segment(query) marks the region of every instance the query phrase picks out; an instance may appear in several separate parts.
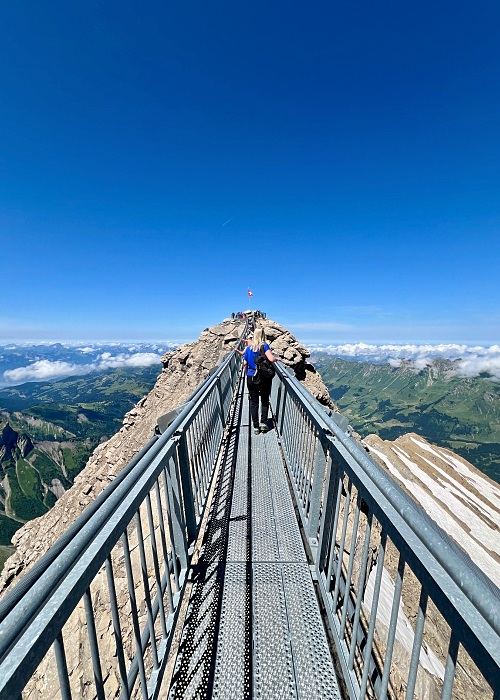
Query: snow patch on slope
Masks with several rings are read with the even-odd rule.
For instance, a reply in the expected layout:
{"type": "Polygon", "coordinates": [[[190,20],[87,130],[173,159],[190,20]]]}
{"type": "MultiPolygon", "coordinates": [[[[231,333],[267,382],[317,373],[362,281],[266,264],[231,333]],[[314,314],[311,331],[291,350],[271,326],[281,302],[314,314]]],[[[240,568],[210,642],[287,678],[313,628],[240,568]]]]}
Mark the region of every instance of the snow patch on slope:
{"type": "MultiPolygon", "coordinates": [[[[380,622],[389,630],[395,590],[395,585],[389,573],[384,567],[382,573],[382,578],[377,611],[377,623],[380,622]]],[[[404,612],[401,599],[399,603],[396,631],[396,639],[411,655],[414,639],[414,632],[409,620],[404,612]]],[[[434,675],[443,680],[445,670],[443,665],[431,649],[426,645],[421,647],[419,661],[421,666],[434,675]]],[[[370,613],[372,609],[376,574],[376,566],[370,572],[364,596],[363,603],[370,613]]]]}
{"type": "MultiPolygon", "coordinates": [[[[500,588],[500,564],[486,550],[500,554],[500,530],[492,528],[469,507],[453,494],[451,489],[439,483],[431,476],[427,474],[399,447],[386,447],[412,472],[416,479],[412,480],[408,478],[397,468],[396,463],[380,450],[370,445],[369,449],[381,459],[395,478],[403,484],[421,506],[451,538],[457,542],[477,565],[500,588]]],[[[438,457],[443,458],[439,454],[435,453],[438,457]]]]}

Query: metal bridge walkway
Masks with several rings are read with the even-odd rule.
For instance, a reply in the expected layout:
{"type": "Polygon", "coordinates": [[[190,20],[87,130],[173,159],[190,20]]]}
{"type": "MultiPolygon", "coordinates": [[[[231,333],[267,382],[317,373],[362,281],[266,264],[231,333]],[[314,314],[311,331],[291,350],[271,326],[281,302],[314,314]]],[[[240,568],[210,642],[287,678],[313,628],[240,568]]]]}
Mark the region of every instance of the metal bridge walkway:
{"type": "Polygon", "coordinates": [[[326,636],[286,476],[276,431],[254,436],[249,417],[249,404],[246,386],[241,379],[198,561],[192,572],[193,584],[181,644],[168,698],[211,698],[233,700],[241,698],[340,698],[339,691],[326,636]]]}
{"type": "Polygon", "coordinates": [[[426,698],[500,700],[500,591],[350,435],[346,417],[328,414],[285,366],[278,361],[270,395],[275,429],[265,435],[252,435],[240,355],[232,351],[181,407],[159,418],[155,435],[0,602],[0,700],[141,700],[277,698],[323,699],[340,697],[316,592],[327,618],[345,699],[360,700],[422,700],[426,698]],[[426,649],[437,655],[432,673],[419,662],[426,649]],[[171,680],[169,675],[180,628],[182,633],[171,680]],[[406,605],[415,612],[411,622],[402,616],[406,605]],[[442,632],[436,637],[435,619],[443,621],[442,632]],[[372,584],[369,605],[366,595],[372,584]]]}

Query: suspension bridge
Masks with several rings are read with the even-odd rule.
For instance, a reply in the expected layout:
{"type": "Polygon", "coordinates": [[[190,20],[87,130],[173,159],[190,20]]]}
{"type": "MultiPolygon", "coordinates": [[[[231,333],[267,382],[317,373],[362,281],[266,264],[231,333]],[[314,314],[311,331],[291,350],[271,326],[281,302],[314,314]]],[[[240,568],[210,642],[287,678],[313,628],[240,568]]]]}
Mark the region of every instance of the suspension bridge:
{"type": "Polygon", "coordinates": [[[55,698],[229,699],[260,698],[335,699],[394,698],[500,698],[500,601],[498,590],[351,436],[345,417],[328,413],[279,361],[271,392],[272,428],[267,434],[253,435],[240,355],[232,351],[183,406],[158,420],[157,433],[6,597],[0,603],[0,700],[55,698]],[[448,631],[440,671],[425,669],[430,647],[428,631],[439,619],[448,631]],[[406,631],[407,659],[402,660],[401,623],[407,594],[417,601],[414,621],[406,631]],[[69,673],[67,659],[77,645],[88,650],[88,663],[77,678],[69,673]],[[389,572],[393,586],[389,602],[385,582],[389,572]]]}

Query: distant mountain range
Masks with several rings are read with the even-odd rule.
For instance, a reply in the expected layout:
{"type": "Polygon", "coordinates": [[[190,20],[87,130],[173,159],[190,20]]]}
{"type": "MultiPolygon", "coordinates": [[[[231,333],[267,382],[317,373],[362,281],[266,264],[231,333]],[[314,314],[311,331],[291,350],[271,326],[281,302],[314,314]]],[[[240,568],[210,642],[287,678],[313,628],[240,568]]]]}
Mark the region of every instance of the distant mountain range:
{"type": "Polygon", "coordinates": [[[494,381],[486,370],[478,376],[464,376],[456,371],[459,360],[453,361],[437,357],[420,370],[413,361],[401,361],[399,366],[335,359],[325,353],[314,353],[311,358],[327,386],[332,399],[349,419],[352,426],[363,436],[374,433],[387,440],[393,440],[406,433],[415,432],[437,445],[451,448],[493,479],[500,482],[500,382],[494,381]]]}
{"type": "Polygon", "coordinates": [[[96,372],[83,377],[71,377],[60,381],[27,383],[13,387],[0,389],[0,569],[3,561],[11,552],[8,546],[13,533],[25,522],[45,513],[73,482],[74,477],[81,471],[97,444],[107,439],[120,428],[124,416],[153,386],[161,367],[160,363],[147,367],[118,369],[96,372]]]}

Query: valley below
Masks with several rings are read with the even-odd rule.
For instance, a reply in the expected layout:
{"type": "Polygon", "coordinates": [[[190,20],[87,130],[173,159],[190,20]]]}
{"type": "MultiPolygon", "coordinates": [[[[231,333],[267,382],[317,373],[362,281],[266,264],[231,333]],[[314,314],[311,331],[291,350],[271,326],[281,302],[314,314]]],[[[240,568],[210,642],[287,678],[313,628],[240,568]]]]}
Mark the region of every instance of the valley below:
{"type": "Polygon", "coordinates": [[[363,438],[374,433],[384,440],[394,440],[407,433],[416,433],[435,445],[451,449],[496,481],[500,483],[500,382],[493,381],[486,371],[474,377],[460,375],[457,371],[457,362],[437,357],[421,370],[410,360],[404,360],[397,366],[336,358],[324,353],[314,353],[311,360],[328,388],[331,398],[353,427],[363,438]]]}
{"type": "Polygon", "coordinates": [[[0,568],[13,551],[11,536],[26,522],[45,514],[62,494],[70,488],[76,476],[84,467],[96,446],[110,438],[121,426],[124,416],[154,385],[161,365],[147,367],[117,369],[51,382],[32,382],[12,387],[0,389],[0,568]]]}

